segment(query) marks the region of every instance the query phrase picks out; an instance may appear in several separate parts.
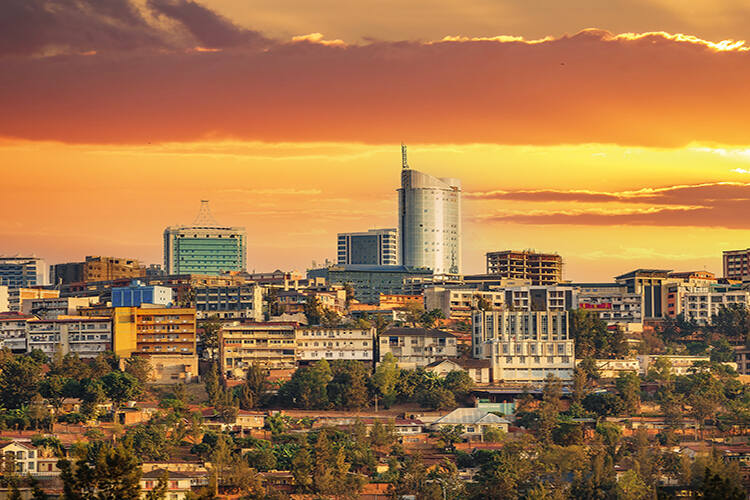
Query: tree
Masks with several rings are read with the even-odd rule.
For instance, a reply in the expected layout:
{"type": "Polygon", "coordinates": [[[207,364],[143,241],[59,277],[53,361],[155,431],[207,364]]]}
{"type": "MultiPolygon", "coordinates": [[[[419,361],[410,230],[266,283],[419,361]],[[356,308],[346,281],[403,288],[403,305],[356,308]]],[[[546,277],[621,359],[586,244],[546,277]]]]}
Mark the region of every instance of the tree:
{"type": "Polygon", "coordinates": [[[152,366],[147,356],[132,356],[126,360],[125,372],[133,376],[139,383],[143,387],[152,380],[152,366]]]}
{"type": "Polygon", "coordinates": [[[737,304],[722,305],[717,314],[712,317],[712,326],[718,332],[729,338],[737,338],[747,340],[750,329],[750,314],[745,304],[735,303],[737,304]]]}
{"type": "Polygon", "coordinates": [[[419,402],[423,407],[435,410],[441,410],[454,408],[457,406],[454,394],[449,390],[439,385],[419,391],[419,402]]]}
{"type": "Polygon", "coordinates": [[[558,424],[562,393],[562,388],[561,381],[551,373],[546,377],[543,389],[542,401],[539,409],[537,422],[535,427],[539,440],[546,445],[552,444],[552,432],[558,424]]]}
{"type": "Polygon", "coordinates": [[[595,311],[583,309],[575,309],[569,316],[569,329],[571,337],[575,340],[576,358],[603,358],[618,357],[624,355],[626,350],[622,333],[619,329],[609,330],[606,323],[601,319],[595,311]]]}
{"type": "Polygon", "coordinates": [[[593,454],[587,467],[576,472],[571,488],[571,497],[579,499],[605,499],[616,498],[616,480],[614,468],[611,456],[599,450],[593,454]]]}
{"type": "Polygon", "coordinates": [[[422,304],[416,302],[410,301],[404,307],[404,314],[406,323],[410,324],[411,326],[415,328],[421,323],[422,317],[424,313],[424,308],[422,304]]]}
{"type": "Polygon", "coordinates": [[[425,311],[421,316],[420,321],[424,328],[431,329],[429,328],[434,328],[436,324],[440,319],[444,319],[445,317],[441,309],[436,308],[429,311],[425,311]]]}
{"type": "Polygon", "coordinates": [[[204,352],[208,354],[210,360],[214,360],[216,352],[219,346],[219,332],[222,326],[222,322],[216,315],[212,315],[201,322],[199,326],[202,330],[200,337],[200,341],[203,347],[204,352]]]}
{"type": "Polygon", "coordinates": [[[641,395],[640,384],[640,377],[633,371],[629,372],[621,373],[616,380],[616,387],[619,392],[624,404],[624,409],[630,416],[640,412],[641,395]]]}
{"type": "Polygon", "coordinates": [[[363,364],[352,360],[337,360],[332,362],[331,369],[332,376],[327,386],[328,400],[335,408],[344,409],[359,409],[367,405],[369,398],[367,386],[367,374],[363,364]]]}
{"type": "Polygon", "coordinates": [[[382,396],[384,405],[388,408],[395,402],[397,395],[396,387],[398,382],[401,370],[398,366],[395,358],[392,353],[388,352],[384,357],[375,370],[372,380],[377,391],[382,396]]]}
{"type": "Polygon", "coordinates": [[[313,482],[313,470],[314,466],[307,439],[304,435],[301,440],[302,445],[294,456],[291,463],[291,471],[295,481],[295,484],[303,491],[308,491],[311,489],[313,482]]]}
{"type": "Polygon", "coordinates": [[[447,373],[444,379],[443,384],[445,388],[452,392],[457,400],[464,401],[474,386],[474,382],[469,373],[464,370],[458,370],[447,373]]]}
{"type": "Polygon", "coordinates": [[[219,392],[214,403],[214,407],[216,412],[225,424],[230,424],[235,422],[239,411],[239,404],[237,399],[229,388],[220,387],[219,392]]]}
{"type": "Polygon", "coordinates": [[[445,425],[439,428],[437,435],[439,443],[441,447],[451,451],[455,451],[455,444],[460,442],[463,440],[463,436],[465,429],[463,425],[445,425]]]}
{"type": "Polygon", "coordinates": [[[318,297],[314,295],[309,295],[306,299],[304,306],[304,313],[307,319],[309,325],[318,325],[321,323],[322,311],[322,306],[318,297]]]}
{"type": "Polygon", "coordinates": [[[163,474],[159,478],[155,487],[148,491],[145,497],[145,500],[165,500],[168,487],[169,474],[167,470],[164,470],[163,474]]]}
{"type": "Polygon", "coordinates": [[[318,409],[326,408],[329,402],[327,389],[328,383],[332,380],[333,376],[331,368],[328,362],[324,359],[308,367],[302,367],[296,370],[289,381],[283,385],[279,393],[279,398],[281,402],[295,407],[307,409],[317,408],[318,409]]]}
{"type": "Polygon", "coordinates": [[[220,388],[220,383],[217,364],[216,362],[212,362],[209,367],[208,371],[203,378],[205,389],[208,396],[208,400],[210,404],[213,404],[219,392],[220,388]]]}
{"type": "Polygon", "coordinates": [[[615,489],[618,500],[649,500],[653,495],[650,489],[641,477],[636,471],[631,469],[632,470],[625,471],[618,481],[615,489]]]}
{"type": "Polygon", "coordinates": [[[261,406],[265,399],[267,391],[271,388],[268,378],[269,372],[256,363],[251,363],[246,372],[246,379],[243,388],[243,399],[239,400],[243,409],[250,409],[261,406]]]}
{"type": "Polygon", "coordinates": [[[450,460],[446,460],[433,468],[428,474],[428,482],[436,483],[440,486],[441,496],[442,500],[457,500],[465,498],[466,492],[466,488],[464,480],[460,476],[456,464],[450,460]]]}
{"type": "Polygon", "coordinates": [[[112,371],[101,378],[101,382],[106,395],[116,406],[120,406],[123,402],[133,400],[140,396],[142,392],[141,386],[138,380],[132,375],[128,373],[117,371],[112,371]]]}
{"type": "Polygon", "coordinates": [[[713,362],[735,362],[735,353],[733,348],[726,338],[722,337],[713,344],[710,353],[710,360],[713,362]]]}
{"type": "Polygon", "coordinates": [[[137,459],[133,452],[121,444],[95,442],[88,446],[84,456],[76,460],[75,465],[66,459],[62,459],[57,463],[61,470],[60,476],[63,483],[63,500],[95,499],[100,500],[138,500],[140,496],[140,490],[139,481],[142,473],[137,459]]]}
{"type": "Polygon", "coordinates": [[[327,431],[324,429],[318,434],[314,449],[313,487],[316,492],[323,494],[331,494],[335,483],[335,478],[332,470],[331,463],[333,458],[333,454],[328,437],[327,431]]]}
{"type": "Polygon", "coordinates": [[[106,396],[102,382],[98,379],[86,379],[81,382],[81,400],[82,398],[81,413],[90,418],[96,415],[98,405],[104,402],[106,396]]]}
{"type": "Polygon", "coordinates": [[[42,377],[41,365],[30,356],[22,355],[18,355],[6,360],[0,366],[0,400],[5,407],[11,409],[18,409],[29,403],[36,393],[42,377]]]}
{"type": "Polygon", "coordinates": [[[66,396],[65,390],[69,379],[61,375],[53,374],[47,374],[49,375],[40,381],[39,388],[39,392],[49,403],[54,409],[56,415],[58,414],[61,407],[66,396]]]}
{"type": "Polygon", "coordinates": [[[583,402],[583,406],[586,410],[594,413],[601,417],[613,416],[622,413],[624,406],[623,401],[617,396],[609,392],[596,392],[588,395],[583,402]]]}

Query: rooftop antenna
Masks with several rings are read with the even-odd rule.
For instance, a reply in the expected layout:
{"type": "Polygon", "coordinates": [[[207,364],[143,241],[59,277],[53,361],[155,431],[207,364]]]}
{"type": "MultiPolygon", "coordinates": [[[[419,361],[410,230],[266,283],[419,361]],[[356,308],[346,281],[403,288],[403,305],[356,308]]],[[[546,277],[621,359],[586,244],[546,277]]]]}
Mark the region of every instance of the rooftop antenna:
{"type": "Polygon", "coordinates": [[[218,226],[218,222],[214,219],[210,211],[209,204],[209,200],[201,200],[201,204],[199,212],[194,222],[194,226],[205,227],[214,227],[218,226]]]}
{"type": "Polygon", "coordinates": [[[402,141],[401,145],[402,163],[402,169],[409,169],[409,167],[407,161],[407,147],[402,141]]]}

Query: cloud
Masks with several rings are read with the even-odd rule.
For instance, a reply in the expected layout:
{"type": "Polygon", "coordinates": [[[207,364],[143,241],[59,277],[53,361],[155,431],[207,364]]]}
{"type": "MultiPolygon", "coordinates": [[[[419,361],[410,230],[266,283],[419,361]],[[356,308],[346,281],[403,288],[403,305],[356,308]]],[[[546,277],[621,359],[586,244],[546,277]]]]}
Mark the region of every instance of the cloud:
{"type": "Polygon", "coordinates": [[[512,36],[474,38],[452,37],[436,42],[372,42],[348,45],[313,33],[294,40],[272,40],[251,29],[243,28],[192,0],[152,0],[137,4],[124,0],[10,0],[0,5],[0,93],[0,136],[79,143],[154,143],[202,140],[317,141],[442,143],[560,144],[581,142],[673,147],[696,141],[730,144],[750,143],[750,134],[744,118],[750,110],[746,83],[750,78],[750,53],[743,44],[733,41],[710,42],[693,36],[656,32],[614,34],[601,30],[586,30],[571,36],[529,40],[512,36]]]}
{"type": "Polygon", "coordinates": [[[488,222],[506,222],[535,225],[552,225],[609,226],[620,225],[643,226],[669,226],[720,227],[732,229],[750,229],[750,221],[746,215],[750,209],[750,183],[726,182],[717,182],[691,185],[681,185],[616,192],[599,192],[576,190],[492,191],[480,193],[467,193],[468,199],[538,202],[573,202],[575,208],[550,210],[542,205],[538,208],[524,211],[503,209],[477,216],[477,220],[488,222]],[[627,203],[643,205],[639,207],[628,207],[627,203]]]}
{"type": "Polygon", "coordinates": [[[318,195],[323,193],[320,189],[307,189],[285,188],[250,189],[232,188],[234,189],[226,189],[221,191],[226,192],[256,195],[290,195],[294,196],[301,195],[318,195]]]}

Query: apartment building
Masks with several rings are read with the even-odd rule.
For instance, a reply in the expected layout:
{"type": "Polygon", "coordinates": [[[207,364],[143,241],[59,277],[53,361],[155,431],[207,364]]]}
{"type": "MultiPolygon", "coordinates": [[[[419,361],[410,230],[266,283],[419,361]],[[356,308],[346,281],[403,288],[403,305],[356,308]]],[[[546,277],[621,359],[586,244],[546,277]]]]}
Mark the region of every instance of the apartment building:
{"type": "Polygon", "coordinates": [[[681,279],[668,277],[672,270],[650,269],[638,269],[616,277],[615,282],[626,285],[628,293],[634,293],[639,294],[643,297],[642,308],[643,320],[655,320],[662,319],[666,313],[666,308],[664,302],[664,286],[667,284],[681,281],[681,279]]]}
{"type": "Polygon", "coordinates": [[[107,351],[112,350],[113,335],[111,318],[105,317],[60,316],[54,319],[29,319],[26,323],[26,329],[27,351],[39,350],[51,358],[58,354],[74,354],[81,358],[93,358],[107,351]]]}
{"type": "Polygon", "coordinates": [[[375,345],[375,329],[360,329],[340,327],[331,328],[323,327],[301,327],[296,330],[296,346],[297,358],[300,363],[309,363],[323,359],[332,360],[352,360],[372,362],[375,345]]]}
{"type": "Polygon", "coordinates": [[[746,308],[750,305],[750,293],[737,285],[692,286],[680,284],[669,284],[665,286],[667,315],[673,317],[682,314],[686,319],[693,320],[702,325],[710,324],[712,317],[717,314],[722,307],[738,304],[746,308]]]}
{"type": "Polygon", "coordinates": [[[413,328],[392,328],[380,334],[379,341],[378,361],[382,361],[386,354],[391,353],[396,359],[400,367],[406,369],[413,369],[419,367],[424,367],[440,359],[458,356],[457,343],[457,336],[452,333],[435,329],[413,328]]]}
{"type": "Polygon", "coordinates": [[[563,261],[561,256],[554,254],[537,253],[532,251],[507,251],[490,252],[486,254],[486,271],[488,275],[493,275],[505,278],[529,280],[532,285],[553,285],[562,281],[563,271],[563,261]]]}
{"type": "Polygon", "coordinates": [[[148,356],[154,372],[154,383],[173,383],[194,381],[198,374],[198,366],[196,343],[196,311],[192,308],[173,308],[144,304],[140,307],[119,307],[112,310],[114,329],[113,351],[119,356],[126,357],[131,355],[148,356]]]}
{"type": "Polygon", "coordinates": [[[574,340],[568,336],[568,313],[564,311],[525,312],[513,311],[475,311],[472,315],[472,356],[478,359],[489,359],[491,363],[493,381],[511,384],[542,384],[547,376],[551,374],[566,382],[572,380],[575,363],[574,340]]]}
{"type": "Polygon", "coordinates": [[[643,330],[643,319],[642,306],[643,298],[641,294],[628,292],[626,284],[610,283],[573,283],[569,286],[577,291],[577,308],[582,309],[596,313],[607,325],[621,327],[626,331],[638,332],[643,330]]]}
{"type": "Polygon", "coordinates": [[[424,297],[424,306],[426,310],[430,311],[434,309],[440,309],[446,318],[455,319],[469,319],[471,316],[471,311],[477,308],[480,301],[485,301],[494,309],[503,309],[505,305],[505,299],[506,295],[504,291],[481,291],[472,289],[460,288],[447,288],[438,286],[434,286],[425,289],[423,293],[424,297]]]}
{"type": "Polygon", "coordinates": [[[28,299],[23,301],[22,310],[23,314],[31,314],[43,319],[53,319],[59,316],[70,315],[78,315],[78,308],[88,307],[98,299],[91,297],[78,298],[70,297],[63,298],[57,297],[51,298],[36,298],[28,299]]]}
{"type": "Polygon", "coordinates": [[[269,369],[295,369],[297,360],[296,347],[296,333],[297,323],[291,322],[271,322],[247,323],[233,322],[223,326],[219,334],[220,363],[222,373],[229,377],[244,378],[246,374],[246,369],[252,364],[257,364],[269,369]]]}
{"type": "Polygon", "coordinates": [[[0,313],[9,311],[9,294],[8,287],[0,284],[0,313]]]}
{"type": "Polygon", "coordinates": [[[125,278],[137,278],[146,276],[146,268],[135,259],[101,256],[86,256],[84,262],[77,262],[63,263],[52,266],[51,274],[54,285],[61,284],[87,282],[113,280],[125,278]]]}
{"type": "Polygon", "coordinates": [[[198,319],[202,319],[213,316],[223,319],[246,319],[260,322],[263,318],[263,287],[252,284],[245,285],[198,287],[194,288],[195,296],[195,303],[198,319]]]}
{"type": "Polygon", "coordinates": [[[26,322],[34,317],[30,315],[13,312],[0,313],[0,341],[3,347],[10,349],[14,353],[22,353],[27,352],[26,327],[26,322]]]}
{"type": "Polygon", "coordinates": [[[723,270],[724,278],[738,280],[750,280],[750,248],[742,250],[731,250],[723,252],[723,270]]]}

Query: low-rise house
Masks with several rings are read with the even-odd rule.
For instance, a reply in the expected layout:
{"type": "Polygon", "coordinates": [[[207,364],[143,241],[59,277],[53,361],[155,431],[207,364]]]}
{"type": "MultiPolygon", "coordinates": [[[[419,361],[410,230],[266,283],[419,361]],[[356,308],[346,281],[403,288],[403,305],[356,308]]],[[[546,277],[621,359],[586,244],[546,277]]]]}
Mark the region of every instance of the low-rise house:
{"type": "Polygon", "coordinates": [[[13,460],[15,472],[21,475],[31,474],[32,475],[37,475],[38,469],[38,450],[29,442],[14,440],[6,443],[0,444],[0,452],[7,462],[13,460]]]}
{"type": "Polygon", "coordinates": [[[481,408],[458,408],[433,422],[432,427],[437,430],[447,426],[463,425],[464,429],[462,436],[466,439],[481,439],[485,430],[489,428],[498,429],[507,433],[510,422],[509,421],[481,408]]]}
{"type": "MultiPolygon", "coordinates": [[[[616,378],[622,374],[629,372],[640,373],[640,363],[638,359],[634,358],[627,358],[625,359],[598,359],[594,360],[596,368],[600,378],[607,379],[612,379],[616,378]]],[[[583,360],[576,360],[576,364],[578,364],[583,360]]]]}
{"type": "Polygon", "coordinates": [[[167,488],[165,500],[184,500],[192,490],[192,477],[191,473],[168,471],[164,469],[154,469],[143,474],[140,480],[141,494],[141,498],[145,499],[151,491],[158,486],[160,479],[166,475],[167,479],[167,488]]]}
{"type": "Polygon", "coordinates": [[[487,384],[491,383],[491,378],[490,361],[477,359],[456,358],[454,359],[442,359],[426,365],[425,370],[439,375],[444,376],[453,371],[466,371],[476,384],[487,384]]]}
{"type": "Polygon", "coordinates": [[[382,361],[387,353],[391,353],[396,359],[399,366],[406,369],[413,369],[417,367],[423,367],[441,358],[453,358],[457,356],[457,338],[455,334],[435,329],[415,328],[392,328],[381,334],[379,338],[379,361],[382,361]]]}

